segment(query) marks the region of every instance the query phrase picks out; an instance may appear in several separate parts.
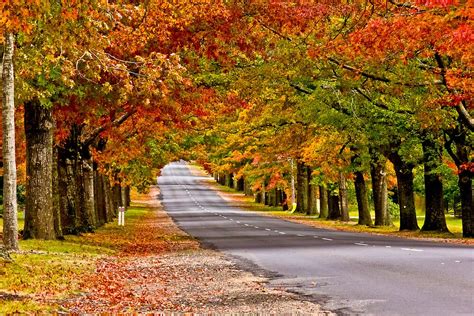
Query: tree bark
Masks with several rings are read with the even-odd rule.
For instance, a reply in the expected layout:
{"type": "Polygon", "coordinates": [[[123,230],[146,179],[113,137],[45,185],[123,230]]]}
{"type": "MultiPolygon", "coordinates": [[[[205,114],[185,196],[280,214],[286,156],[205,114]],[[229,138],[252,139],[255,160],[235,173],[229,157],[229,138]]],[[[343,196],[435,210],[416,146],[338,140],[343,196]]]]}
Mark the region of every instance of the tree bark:
{"type": "Polygon", "coordinates": [[[308,190],[307,185],[308,187],[307,180],[307,169],[303,162],[297,162],[297,187],[296,191],[297,197],[296,196],[297,203],[297,207],[296,211],[300,213],[307,213],[307,209],[308,205],[307,200],[308,200],[307,196],[308,190]]]}
{"type": "Polygon", "coordinates": [[[14,89],[14,67],[13,63],[14,47],[14,37],[12,33],[5,33],[5,39],[3,57],[2,82],[2,120],[3,142],[2,148],[3,160],[3,243],[6,250],[19,250],[18,237],[17,200],[17,182],[16,165],[15,142],[15,118],[14,89]]]}
{"type": "Polygon", "coordinates": [[[101,177],[103,178],[104,190],[106,209],[106,216],[107,222],[112,222],[116,214],[116,210],[114,200],[113,190],[108,177],[104,175],[101,177]]]}
{"type": "Polygon", "coordinates": [[[127,208],[127,195],[126,188],[125,186],[121,186],[120,188],[121,198],[121,206],[125,207],[126,210],[127,208]]]}
{"type": "Polygon", "coordinates": [[[462,170],[458,176],[458,183],[460,191],[461,203],[462,224],[463,230],[463,237],[470,238],[474,237],[474,216],[473,199],[474,201],[473,193],[474,193],[472,185],[472,176],[469,170],[462,170]]]}
{"type": "Polygon", "coordinates": [[[54,223],[54,227],[57,238],[63,240],[64,238],[62,230],[61,217],[61,200],[59,186],[60,186],[59,177],[58,149],[53,147],[53,180],[52,187],[53,201],[54,223]]]}
{"type": "Polygon", "coordinates": [[[290,189],[291,191],[289,207],[290,210],[293,210],[294,205],[296,202],[296,192],[295,183],[294,164],[294,159],[292,158],[290,158],[290,179],[291,177],[290,184],[290,189]]]}
{"type": "Polygon", "coordinates": [[[252,190],[250,183],[246,178],[244,181],[244,191],[246,196],[252,196],[253,193],[252,190]]]}
{"type": "Polygon", "coordinates": [[[319,218],[327,218],[328,216],[328,194],[327,190],[323,186],[319,186],[320,206],[320,214],[319,218]]]}
{"type": "Polygon", "coordinates": [[[26,187],[25,220],[24,239],[55,239],[53,203],[52,190],[52,159],[53,155],[52,144],[52,132],[53,126],[52,109],[44,107],[37,100],[25,102],[24,120],[26,143],[26,187]]]}
{"type": "Polygon", "coordinates": [[[386,174],[385,167],[385,159],[383,159],[376,154],[372,153],[372,160],[370,168],[372,184],[372,191],[374,204],[375,218],[375,226],[388,226],[392,225],[391,219],[388,210],[388,195],[386,174]]]}
{"type": "Polygon", "coordinates": [[[423,231],[431,231],[448,232],[444,210],[444,198],[443,191],[442,176],[438,169],[442,164],[442,147],[433,140],[432,140],[428,134],[423,140],[422,144],[423,148],[424,175],[425,193],[425,207],[426,211],[424,224],[422,228],[423,231]]]}
{"type": "Polygon", "coordinates": [[[365,225],[370,226],[372,225],[372,221],[370,213],[366,184],[363,173],[361,171],[357,171],[353,174],[355,175],[354,183],[355,187],[359,218],[358,223],[360,225],[365,225]]]}
{"type": "Polygon", "coordinates": [[[245,190],[245,181],[243,177],[240,177],[237,181],[236,189],[239,191],[244,192],[245,190]]]}
{"type": "Polygon", "coordinates": [[[129,185],[128,184],[125,188],[126,200],[126,206],[129,207],[130,207],[131,203],[131,189],[129,185]]]}
{"type": "Polygon", "coordinates": [[[103,225],[107,222],[107,214],[105,197],[103,176],[102,176],[94,165],[94,195],[95,201],[94,203],[95,207],[95,211],[97,215],[97,226],[99,227],[103,225]]]}
{"type": "Polygon", "coordinates": [[[472,146],[468,140],[468,132],[466,128],[459,124],[456,128],[445,133],[451,137],[445,144],[445,148],[455,163],[458,169],[458,184],[460,192],[462,222],[463,230],[463,237],[474,237],[474,209],[473,200],[474,200],[472,188],[472,180],[473,174],[472,170],[469,170],[469,164],[474,163],[472,156],[472,146]],[[455,145],[455,151],[453,151],[452,147],[453,141],[455,145]]]}
{"type": "Polygon", "coordinates": [[[339,199],[339,195],[337,194],[332,194],[328,190],[328,209],[329,213],[327,219],[332,220],[340,220],[342,216],[340,209],[339,199]]]}
{"type": "Polygon", "coordinates": [[[83,159],[81,169],[82,167],[82,176],[83,186],[84,191],[83,193],[84,197],[83,201],[82,210],[84,214],[87,218],[85,222],[86,226],[91,230],[97,226],[97,215],[95,211],[95,207],[94,188],[94,180],[93,163],[92,158],[88,159],[83,159]]]}
{"type": "Polygon", "coordinates": [[[339,198],[340,204],[341,220],[346,222],[350,221],[348,206],[348,202],[347,187],[345,175],[341,172],[339,172],[339,198]]]}
{"type": "Polygon", "coordinates": [[[311,184],[312,176],[312,169],[309,167],[306,168],[307,174],[307,207],[306,214],[309,215],[315,215],[317,212],[315,201],[315,194],[314,185],[311,184]]]}
{"type": "Polygon", "coordinates": [[[397,183],[399,199],[400,215],[400,230],[418,230],[419,228],[417,221],[415,205],[414,199],[413,180],[414,179],[413,172],[414,165],[406,162],[402,158],[397,152],[392,152],[390,155],[390,159],[394,166],[397,178],[397,183]]]}

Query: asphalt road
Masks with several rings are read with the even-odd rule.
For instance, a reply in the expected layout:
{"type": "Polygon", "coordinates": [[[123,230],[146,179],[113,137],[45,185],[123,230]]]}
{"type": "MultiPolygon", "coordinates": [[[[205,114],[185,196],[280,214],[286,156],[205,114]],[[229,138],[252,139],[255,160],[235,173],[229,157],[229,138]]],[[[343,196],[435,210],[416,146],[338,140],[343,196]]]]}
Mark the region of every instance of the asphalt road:
{"type": "Polygon", "coordinates": [[[231,255],[238,264],[258,274],[265,274],[271,278],[269,286],[293,291],[321,304],[323,308],[341,314],[404,315],[474,315],[474,247],[469,247],[357,233],[324,230],[261,215],[233,207],[205,183],[210,179],[193,175],[186,164],[177,162],[167,165],[158,181],[161,191],[161,199],[166,211],[181,228],[207,245],[231,255]]]}

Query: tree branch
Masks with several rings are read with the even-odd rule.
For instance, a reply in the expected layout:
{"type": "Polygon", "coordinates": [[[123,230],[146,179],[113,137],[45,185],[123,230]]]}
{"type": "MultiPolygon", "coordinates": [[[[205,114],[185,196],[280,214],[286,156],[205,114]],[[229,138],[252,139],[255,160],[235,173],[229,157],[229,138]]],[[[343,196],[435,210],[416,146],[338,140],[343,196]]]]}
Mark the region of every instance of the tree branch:
{"type": "Polygon", "coordinates": [[[355,91],[361,95],[372,104],[382,109],[393,112],[399,114],[414,114],[414,112],[413,111],[403,110],[393,110],[389,108],[386,104],[378,102],[375,101],[366,94],[359,88],[354,88],[354,92],[355,91]]]}
{"type": "MultiPolygon", "coordinates": [[[[462,122],[472,131],[474,131],[474,118],[472,118],[470,114],[467,110],[465,106],[465,102],[463,101],[459,101],[455,108],[462,122]]],[[[435,54],[435,59],[441,71],[440,73],[442,78],[442,82],[443,84],[446,88],[448,92],[452,94],[456,92],[457,91],[454,91],[448,86],[446,78],[446,67],[443,60],[441,56],[437,51],[435,54]]]]}
{"type": "Polygon", "coordinates": [[[120,117],[108,125],[103,125],[99,127],[94,130],[82,140],[82,145],[86,146],[90,145],[98,136],[108,128],[111,127],[117,127],[124,123],[130,117],[137,112],[136,109],[134,109],[130,111],[125,113],[120,117]]]}
{"type": "MultiPolygon", "coordinates": [[[[376,75],[362,70],[349,65],[345,64],[334,58],[330,57],[329,56],[328,60],[344,69],[351,71],[362,76],[373,80],[391,84],[409,87],[413,88],[418,87],[424,87],[429,85],[431,84],[427,82],[428,83],[410,83],[394,81],[385,77],[376,75]]],[[[435,81],[431,83],[432,84],[442,84],[442,82],[440,81],[435,81]]]]}

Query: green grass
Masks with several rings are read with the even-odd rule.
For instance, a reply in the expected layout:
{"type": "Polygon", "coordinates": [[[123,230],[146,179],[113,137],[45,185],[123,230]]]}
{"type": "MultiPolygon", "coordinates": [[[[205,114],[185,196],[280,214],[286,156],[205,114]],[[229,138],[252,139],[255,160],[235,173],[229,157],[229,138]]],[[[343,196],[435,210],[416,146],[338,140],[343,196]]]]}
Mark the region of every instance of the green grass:
{"type": "Polygon", "coordinates": [[[11,263],[0,260],[0,292],[4,298],[0,300],[0,315],[15,313],[33,312],[37,311],[48,312],[56,311],[59,306],[54,302],[78,293],[81,287],[80,282],[82,275],[94,272],[96,260],[102,256],[115,254],[122,246],[128,242],[127,236],[134,223],[147,213],[149,209],[142,207],[132,207],[126,213],[126,227],[118,227],[116,223],[110,223],[100,228],[94,233],[86,234],[82,236],[65,236],[65,241],[53,240],[49,241],[37,240],[20,240],[20,246],[21,252],[11,254],[13,261],[11,263]]]}
{"type": "MultiPolygon", "coordinates": [[[[266,206],[262,204],[254,202],[253,198],[244,196],[239,192],[234,189],[212,182],[215,188],[222,192],[234,194],[234,201],[240,206],[253,211],[262,212],[290,220],[294,220],[325,228],[362,232],[375,233],[397,235],[408,237],[431,238],[462,238],[462,220],[451,215],[446,215],[447,226],[451,233],[421,232],[399,232],[399,219],[393,219],[393,226],[389,227],[370,227],[357,224],[358,218],[358,212],[351,209],[350,214],[351,219],[350,222],[333,221],[319,218],[316,216],[309,216],[297,213],[291,213],[287,211],[283,211],[281,207],[274,207],[266,206]]],[[[423,225],[424,219],[424,214],[420,211],[417,218],[420,229],[423,225]]],[[[371,212],[372,220],[375,216],[373,211],[371,212]]]]}
{"type": "MultiPolygon", "coordinates": [[[[22,211],[23,212],[18,212],[18,226],[19,230],[23,230],[24,226],[24,212],[22,211]]],[[[0,233],[4,232],[3,231],[3,218],[0,218],[0,233]]]]}

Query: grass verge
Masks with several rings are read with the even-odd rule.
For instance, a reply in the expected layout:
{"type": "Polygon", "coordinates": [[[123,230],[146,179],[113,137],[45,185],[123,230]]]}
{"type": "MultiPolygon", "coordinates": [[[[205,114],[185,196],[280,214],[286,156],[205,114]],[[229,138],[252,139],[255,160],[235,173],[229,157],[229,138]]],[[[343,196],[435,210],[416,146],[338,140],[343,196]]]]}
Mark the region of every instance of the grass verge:
{"type": "MultiPolygon", "coordinates": [[[[462,238],[462,226],[461,219],[448,215],[446,219],[450,233],[427,232],[419,231],[399,231],[399,219],[394,219],[393,226],[387,227],[371,227],[357,224],[357,218],[351,217],[351,221],[347,222],[335,221],[318,218],[317,216],[309,216],[304,214],[292,213],[286,211],[282,211],[281,207],[272,207],[254,202],[253,197],[246,196],[242,193],[233,189],[210,180],[209,184],[219,192],[227,199],[242,208],[281,218],[287,220],[313,226],[320,228],[356,232],[360,232],[386,235],[417,239],[429,239],[434,241],[467,244],[474,244],[474,238],[462,238]]],[[[424,219],[423,217],[418,217],[418,224],[422,228],[424,219]]],[[[195,168],[195,173],[203,173],[202,169],[195,168]]]]}
{"type": "Polygon", "coordinates": [[[148,216],[151,212],[149,208],[138,205],[134,205],[126,213],[126,227],[119,227],[114,223],[110,223],[100,228],[96,232],[79,236],[66,236],[65,241],[20,240],[20,252],[11,254],[13,262],[7,262],[0,260],[0,314],[24,313],[29,312],[51,312],[61,310],[60,301],[81,292],[83,286],[82,281],[84,275],[93,275],[97,260],[106,256],[116,255],[125,251],[132,246],[133,242],[129,237],[135,235],[136,228],[144,217],[148,216]]]}

